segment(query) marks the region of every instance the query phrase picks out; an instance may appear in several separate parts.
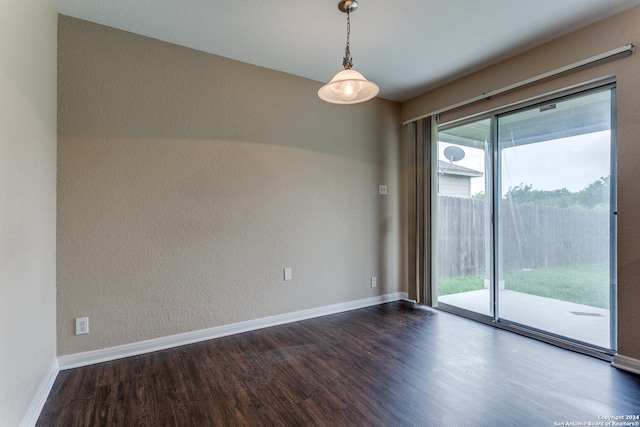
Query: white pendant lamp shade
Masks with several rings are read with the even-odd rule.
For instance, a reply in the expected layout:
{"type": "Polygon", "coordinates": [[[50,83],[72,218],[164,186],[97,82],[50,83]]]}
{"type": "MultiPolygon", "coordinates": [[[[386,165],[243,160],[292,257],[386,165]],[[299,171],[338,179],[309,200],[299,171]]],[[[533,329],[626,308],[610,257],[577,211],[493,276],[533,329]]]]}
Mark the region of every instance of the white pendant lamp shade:
{"type": "Polygon", "coordinates": [[[353,104],[363,102],[372,99],[378,94],[379,90],[378,86],[374,83],[369,81],[360,73],[352,69],[345,69],[336,74],[330,81],[319,89],[318,96],[323,100],[330,103],[339,104],[353,104]]]}
{"type": "Polygon", "coordinates": [[[353,63],[350,53],[350,13],[354,11],[358,8],[358,4],[357,0],[341,0],[338,4],[338,8],[341,12],[346,13],[347,19],[347,34],[345,52],[343,63],[344,70],[339,72],[326,84],[319,89],[318,96],[324,101],[335,104],[354,104],[366,101],[372,99],[378,94],[379,90],[378,86],[374,83],[369,81],[360,73],[352,69],[353,63]]]}

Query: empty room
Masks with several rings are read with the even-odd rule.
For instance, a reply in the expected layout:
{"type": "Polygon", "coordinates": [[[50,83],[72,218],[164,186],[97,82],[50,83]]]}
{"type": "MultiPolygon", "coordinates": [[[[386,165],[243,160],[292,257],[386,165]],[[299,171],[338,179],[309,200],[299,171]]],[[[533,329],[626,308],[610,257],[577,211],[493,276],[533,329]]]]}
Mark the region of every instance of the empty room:
{"type": "Polygon", "coordinates": [[[640,101],[640,0],[385,2],[379,0],[232,2],[192,0],[181,2],[28,0],[0,3],[0,426],[304,426],[470,426],[640,425],[640,101]]]}

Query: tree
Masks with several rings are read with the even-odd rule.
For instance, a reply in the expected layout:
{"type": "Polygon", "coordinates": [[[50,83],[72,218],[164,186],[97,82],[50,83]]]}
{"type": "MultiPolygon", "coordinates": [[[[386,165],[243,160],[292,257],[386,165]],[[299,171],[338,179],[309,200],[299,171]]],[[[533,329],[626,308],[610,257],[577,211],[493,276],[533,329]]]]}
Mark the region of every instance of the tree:
{"type": "Polygon", "coordinates": [[[553,190],[535,190],[531,184],[526,185],[522,183],[514,187],[510,187],[504,196],[504,200],[514,203],[530,205],[538,205],[562,208],[587,209],[592,210],[609,209],[610,183],[610,176],[605,176],[591,183],[583,189],[577,192],[572,192],[565,188],[553,190]]]}
{"type": "Polygon", "coordinates": [[[590,209],[597,209],[599,206],[608,208],[610,201],[610,176],[604,176],[591,183],[576,195],[577,199],[580,204],[589,208],[590,209]]]}
{"type": "Polygon", "coordinates": [[[525,185],[522,183],[514,187],[510,187],[503,198],[513,203],[532,205],[553,206],[563,208],[572,207],[575,203],[575,194],[565,188],[554,190],[535,190],[531,184],[525,185]]]}

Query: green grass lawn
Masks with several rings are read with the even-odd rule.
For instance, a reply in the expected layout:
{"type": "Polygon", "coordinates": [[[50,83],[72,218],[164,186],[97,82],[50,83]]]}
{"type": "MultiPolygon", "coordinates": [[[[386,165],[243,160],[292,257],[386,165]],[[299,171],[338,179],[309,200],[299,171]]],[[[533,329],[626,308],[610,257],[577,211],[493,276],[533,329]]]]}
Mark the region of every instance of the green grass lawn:
{"type": "MultiPolygon", "coordinates": [[[[506,289],[529,294],[557,299],[600,308],[609,308],[609,269],[607,263],[602,264],[582,265],[570,267],[541,269],[533,270],[506,272],[504,277],[506,289]]],[[[479,276],[441,279],[438,284],[438,292],[440,296],[475,290],[484,289],[484,277],[479,276]]]]}

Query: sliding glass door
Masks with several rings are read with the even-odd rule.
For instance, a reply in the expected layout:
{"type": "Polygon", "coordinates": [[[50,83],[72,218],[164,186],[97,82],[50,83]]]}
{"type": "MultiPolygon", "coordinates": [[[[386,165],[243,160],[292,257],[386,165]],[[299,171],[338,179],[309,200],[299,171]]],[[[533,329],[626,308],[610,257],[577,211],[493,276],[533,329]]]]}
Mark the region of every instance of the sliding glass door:
{"type": "Polygon", "coordinates": [[[502,260],[498,273],[501,283],[499,294],[499,318],[605,348],[612,348],[610,323],[611,303],[611,269],[612,173],[611,90],[603,90],[503,115],[497,118],[499,160],[498,173],[498,230],[499,255],[502,260]]]}
{"type": "Polygon", "coordinates": [[[438,290],[438,304],[443,308],[489,319],[557,339],[606,350],[615,349],[615,147],[613,123],[614,88],[607,87],[490,117],[483,120],[441,129],[438,133],[438,194],[436,200],[434,281],[438,290]],[[462,180],[469,190],[461,192],[462,180]]]}
{"type": "Polygon", "coordinates": [[[491,263],[491,205],[487,195],[492,193],[491,175],[486,173],[490,164],[491,150],[491,119],[485,119],[439,131],[438,136],[436,233],[435,268],[439,304],[445,304],[489,316],[493,315],[492,292],[490,285],[491,263]]]}

